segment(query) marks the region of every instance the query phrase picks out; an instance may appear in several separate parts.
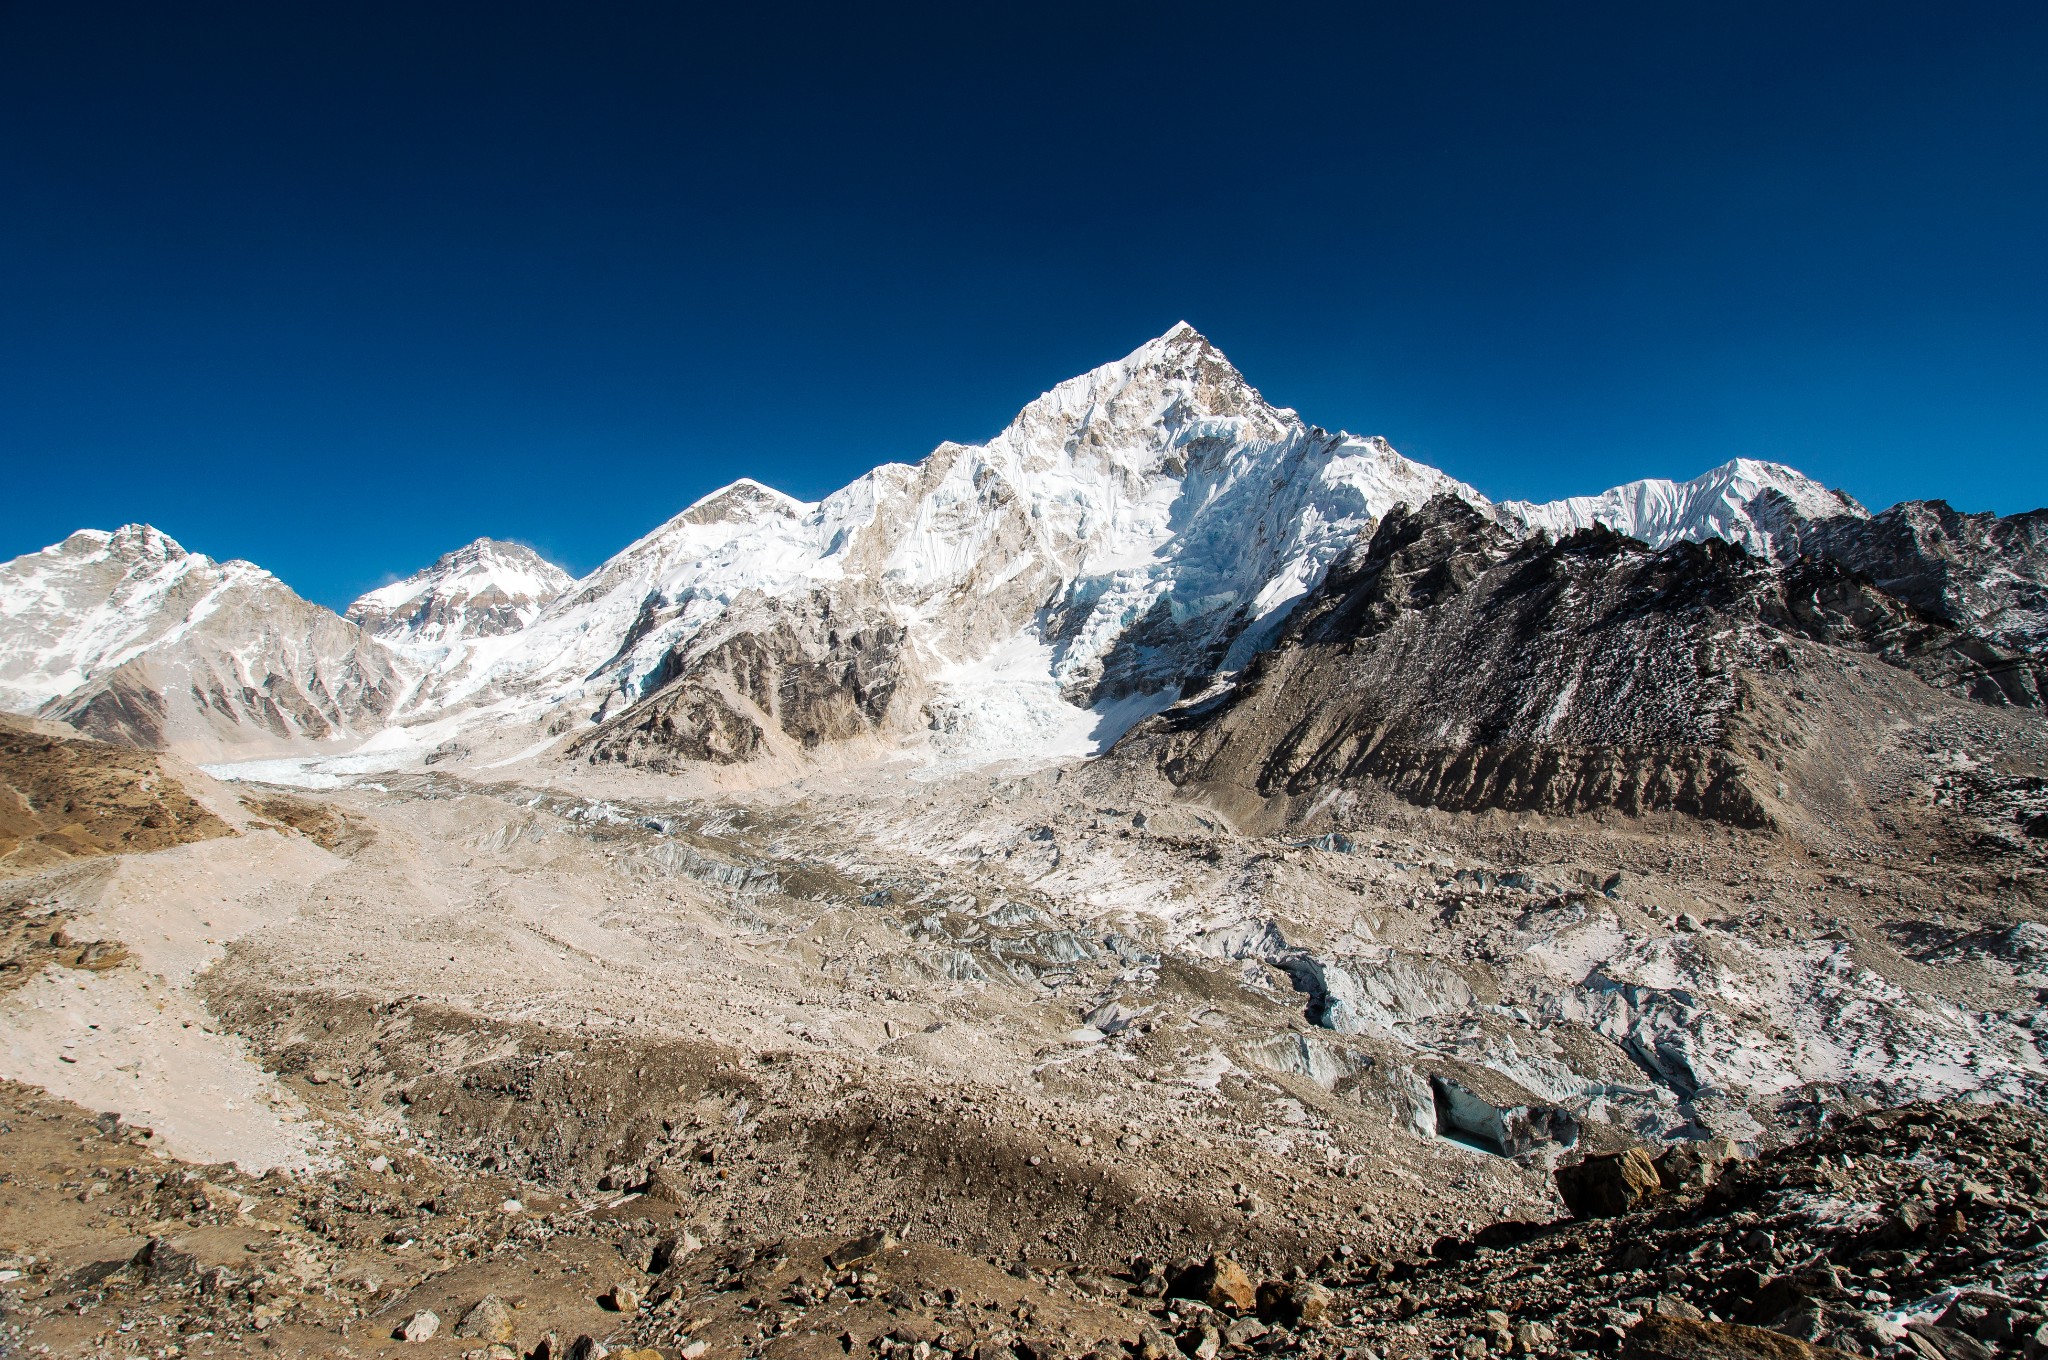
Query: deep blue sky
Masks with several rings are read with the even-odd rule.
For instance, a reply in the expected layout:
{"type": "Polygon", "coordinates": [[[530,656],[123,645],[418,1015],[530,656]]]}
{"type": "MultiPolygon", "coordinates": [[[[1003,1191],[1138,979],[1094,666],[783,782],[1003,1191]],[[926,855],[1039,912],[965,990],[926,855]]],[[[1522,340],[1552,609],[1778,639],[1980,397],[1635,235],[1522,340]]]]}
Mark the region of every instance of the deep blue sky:
{"type": "Polygon", "coordinates": [[[709,488],[745,473],[813,498],[877,463],[992,434],[1032,395],[1189,318],[1269,395],[1321,424],[1377,434],[1498,496],[1553,497],[1645,475],[1689,476],[1737,454],[1782,458],[1878,506],[1921,495],[2003,513],[2048,504],[2048,4],[1509,4],[862,6],[454,3],[0,3],[0,558],[85,526],[147,519],[199,551],[254,559],[331,605],[482,533],[523,539],[581,572],[709,488]]]}

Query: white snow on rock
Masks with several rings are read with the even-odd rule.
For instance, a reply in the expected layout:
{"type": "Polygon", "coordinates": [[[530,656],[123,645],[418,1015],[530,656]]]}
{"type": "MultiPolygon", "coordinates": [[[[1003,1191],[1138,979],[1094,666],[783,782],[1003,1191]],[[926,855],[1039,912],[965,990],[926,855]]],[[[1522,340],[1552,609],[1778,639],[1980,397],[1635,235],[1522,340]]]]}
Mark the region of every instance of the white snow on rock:
{"type": "Polygon", "coordinates": [[[175,640],[209,615],[232,588],[273,583],[271,575],[247,561],[217,562],[203,555],[189,553],[170,537],[147,525],[131,524],[112,532],[83,529],[57,544],[0,565],[0,709],[27,714],[152,647],[175,640]]]}
{"type": "MultiPolygon", "coordinates": [[[[802,502],[745,479],[703,498],[614,558],[546,609],[513,645],[444,689],[442,704],[498,690],[560,701],[594,687],[636,699],[667,660],[710,627],[769,599],[799,600],[813,591],[852,593],[906,625],[938,670],[952,674],[1014,646],[1040,648],[1046,677],[1079,709],[1166,689],[1220,644],[1240,659],[1346,546],[1395,503],[1449,491],[1484,505],[1476,490],[1401,457],[1382,441],[1327,433],[1264,401],[1206,340],[1184,323],[1121,360],[1061,384],[1030,403],[986,445],[943,444],[918,465],[885,464],[817,503],[802,502]]],[[[1048,714],[1063,731],[1082,719],[1048,714]]]]}
{"type": "Polygon", "coordinates": [[[578,582],[525,548],[484,538],[354,602],[346,625],[247,562],[213,563],[145,526],[84,532],[0,568],[0,706],[73,718],[89,688],[117,667],[151,657],[100,710],[126,714],[134,694],[185,687],[221,716],[170,714],[166,734],[210,722],[232,752],[259,729],[276,740],[360,741],[382,727],[414,734],[390,749],[430,749],[464,727],[528,724],[554,735],[647,696],[720,640],[797,623],[814,642],[878,624],[902,630],[906,692],[919,694],[932,758],[941,763],[1064,757],[1099,749],[1194,679],[1242,667],[1346,548],[1396,505],[1452,493],[1520,531],[1562,534],[1599,523],[1657,546],[1718,535],[1762,553],[1796,519],[1866,515],[1856,502],[1780,465],[1741,458],[1685,483],[1651,480],[1546,504],[1490,502],[1470,486],[1404,458],[1382,439],[1327,432],[1266,401],[1208,341],[1184,322],[1123,358],[1052,387],[986,444],[942,444],[917,464],[886,463],[818,502],[803,502],[746,478],[701,498],[578,582]],[[229,656],[228,622],[263,634],[262,666],[229,656]],[[179,643],[230,598],[237,610],[191,645],[179,643]],[[322,639],[309,651],[283,636],[294,629],[322,639]],[[286,680],[289,702],[263,703],[286,680]]]}
{"type": "Polygon", "coordinates": [[[304,600],[270,573],[245,561],[215,562],[146,525],[128,525],[114,532],[82,531],[53,546],[0,565],[0,707],[70,723],[92,735],[201,757],[269,752],[312,744],[344,745],[382,727],[406,684],[395,656],[330,611],[304,600]]]}
{"type": "Polygon", "coordinates": [[[1791,515],[1807,520],[1840,517],[1868,518],[1868,512],[1850,496],[1827,487],[1782,464],[1738,458],[1684,483],[1655,478],[1635,481],[1592,496],[1573,497],[1545,503],[1509,500],[1496,507],[1504,522],[1559,537],[1597,524],[1661,549],[1677,542],[1720,538],[1768,558],[1772,553],[1774,538],[1791,515]]]}
{"type": "Polygon", "coordinates": [[[522,545],[482,537],[410,577],[364,594],[349,607],[345,616],[380,638],[409,644],[450,645],[472,638],[516,632],[533,622],[544,606],[573,586],[575,578],[522,545]]]}

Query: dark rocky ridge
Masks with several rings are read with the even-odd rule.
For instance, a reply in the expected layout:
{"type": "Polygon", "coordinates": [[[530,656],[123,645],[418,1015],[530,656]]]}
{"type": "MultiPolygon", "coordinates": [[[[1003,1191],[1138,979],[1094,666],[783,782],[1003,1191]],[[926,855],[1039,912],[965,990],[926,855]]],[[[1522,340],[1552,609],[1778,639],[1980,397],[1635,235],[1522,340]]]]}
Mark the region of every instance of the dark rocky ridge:
{"type": "Polygon", "coordinates": [[[1961,634],[1950,643],[1970,677],[1971,697],[2038,709],[2048,701],[2048,509],[2007,517],[1959,513],[1942,501],[1904,502],[1868,520],[1849,518],[1789,522],[1778,540],[1780,554],[1829,562],[1866,579],[1919,614],[1961,634]]]}
{"type": "Polygon", "coordinates": [[[1274,645],[1222,694],[1184,703],[1135,730],[1124,746],[1149,753],[1176,784],[1238,787],[1263,799],[1308,797],[1327,789],[1374,783],[1415,804],[1466,812],[1487,808],[1567,814],[1610,808],[1633,815],[1670,810],[1746,827],[1769,827],[1781,760],[1766,749],[1787,741],[1781,691],[1802,694],[1828,653],[1874,656],[1946,692],[1996,705],[2039,707],[2041,654],[2011,651],[2021,633],[1985,624],[2017,615],[1963,603],[1934,617],[1852,567],[1901,532],[1887,523],[1861,539],[1847,519],[1782,566],[1716,540],[1655,550],[1602,528],[1520,541],[1460,501],[1442,496],[1420,508],[1398,507],[1311,592],[1274,645]]]}

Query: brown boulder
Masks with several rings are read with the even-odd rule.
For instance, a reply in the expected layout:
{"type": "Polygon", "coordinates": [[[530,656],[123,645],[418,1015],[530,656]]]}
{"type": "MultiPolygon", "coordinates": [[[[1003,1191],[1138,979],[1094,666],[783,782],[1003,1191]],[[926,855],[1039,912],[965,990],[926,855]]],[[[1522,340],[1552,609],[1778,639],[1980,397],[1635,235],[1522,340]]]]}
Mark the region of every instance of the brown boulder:
{"type": "Polygon", "coordinates": [[[455,1337],[476,1339],[496,1343],[509,1343],[515,1338],[516,1322],[511,1307],[494,1294],[487,1294],[463,1315],[454,1331],[455,1337]]]}
{"type": "Polygon", "coordinates": [[[677,1161],[668,1161],[653,1168],[642,1191],[648,1199],[656,1202],[683,1205],[692,1202],[695,1192],[687,1166],[677,1161]]]}
{"type": "Polygon", "coordinates": [[[1171,1292],[1176,1297],[1195,1299],[1215,1308],[1240,1313],[1253,1311],[1257,1305],[1257,1290],[1245,1270],[1228,1256],[1218,1255],[1184,1272],[1175,1280],[1171,1292]]]}
{"type": "Polygon", "coordinates": [[[1258,1316],[1268,1322],[1294,1327],[1312,1327],[1320,1325],[1327,1317],[1333,1298],[1330,1290],[1313,1282],[1292,1282],[1269,1280],[1258,1287],[1256,1298],[1258,1316]]]}
{"type": "Polygon", "coordinates": [[[1574,1165],[1559,1167],[1554,1175],[1558,1189],[1573,1217],[1582,1219],[1619,1216],[1663,1192],[1663,1184],[1656,1165],[1643,1148],[1636,1147],[1621,1153],[1588,1158],[1574,1165]]]}
{"type": "Polygon", "coordinates": [[[1728,1164],[1739,1159],[1739,1151],[1731,1138],[1722,1135],[1703,1140],[1680,1142],[1654,1160],[1662,1183],[1667,1190],[1702,1189],[1713,1185],[1728,1164]]]}

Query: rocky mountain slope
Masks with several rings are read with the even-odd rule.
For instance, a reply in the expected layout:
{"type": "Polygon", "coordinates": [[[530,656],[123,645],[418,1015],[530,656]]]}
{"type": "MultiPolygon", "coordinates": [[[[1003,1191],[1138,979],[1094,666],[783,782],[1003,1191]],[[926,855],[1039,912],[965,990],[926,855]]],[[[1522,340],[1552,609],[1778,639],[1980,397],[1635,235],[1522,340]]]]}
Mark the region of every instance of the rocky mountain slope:
{"type": "Polygon", "coordinates": [[[407,686],[389,651],[331,612],[303,600],[269,573],[245,561],[215,562],[147,526],[131,525],[114,532],[80,531],[63,542],[0,566],[0,706],[65,722],[91,735],[218,759],[344,744],[381,727],[407,686]]]}
{"type": "Polygon", "coordinates": [[[0,872],[15,873],[80,858],[151,850],[229,833],[228,825],[192,797],[164,756],[85,740],[64,726],[0,717],[0,872]]]}
{"type": "Polygon", "coordinates": [[[0,1076],[42,1089],[0,1088],[18,1170],[0,1188],[0,1240],[23,1342],[87,1354],[110,1326],[211,1331],[218,1352],[321,1353],[484,1349],[489,1337],[400,1342],[394,1334],[430,1311],[444,1335],[495,1295],[525,1352],[544,1335],[774,1357],[989,1347],[1154,1345],[1153,1359],[1280,1349],[1424,1356],[1463,1346],[1590,1357],[1680,1305],[1905,1360],[1913,1323],[1973,1337],[1993,1309],[1947,1290],[2007,1290],[1999,1307],[2028,1318],[2030,1187],[2015,1173],[2037,1120],[1950,1115],[1803,1144],[1872,1105],[1924,1100],[2044,1105],[2045,857],[1993,794],[2047,786],[2036,718],[1943,694],[1896,667],[1865,659],[1898,712],[1855,773],[1858,815],[1763,830],[1700,818],[1444,812],[1397,799],[1333,798],[1330,831],[1264,830],[1124,759],[916,780],[876,765],[750,794],[673,798],[673,782],[591,765],[533,768],[546,783],[430,770],[301,794],[230,785],[227,833],[146,852],[5,868],[0,1076]],[[1614,1225],[1575,1216],[1555,1173],[1630,1146],[1675,1162],[1730,1145],[1746,1158],[1721,1201],[1687,1188],[1614,1225]],[[1254,1286],[1312,1282],[1330,1294],[1309,1324],[1254,1286]],[[1242,1265],[1248,1290],[1214,1294],[1196,1267],[1216,1255],[1242,1265]],[[1863,1239],[1872,1214],[1917,1215],[1895,1246],[1863,1239]],[[1730,1234],[1767,1233],[1733,1261],[1699,1249],[1730,1234]]]}
{"type": "Polygon", "coordinates": [[[1205,339],[1183,325],[1125,358],[1046,392],[985,446],[943,445],[918,465],[886,465],[813,506],[745,481],[705,499],[610,562],[538,622],[481,683],[570,700],[595,676],[605,681],[604,729],[583,744],[598,759],[719,759],[786,743],[800,749],[871,732],[910,733],[940,726],[955,745],[1010,751],[1010,730],[1093,726],[1086,709],[1175,690],[1186,676],[1242,657],[1359,529],[1397,502],[1446,490],[1477,494],[1401,458],[1382,442],[1328,434],[1265,402],[1205,339]],[[837,638],[862,658],[852,672],[836,664],[837,638]],[[697,743],[694,732],[734,734],[697,743]]]}
{"type": "MultiPolygon", "coordinates": [[[[1939,503],[1907,503],[1878,516],[1782,465],[1740,458],[1687,483],[1651,480],[1549,504],[1502,503],[1397,454],[1382,440],[1329,433],[1266,401],[1209,341],[1184,324],[1119,360],[1050,389],[985,445],[944,444],[919,463],[885,465],[813,504],[743,479],[695,503],[576,583],[523,548],[483,539],[355,602],[345,620],[305,603],[257,568],[190,555],[152,529],[87,534],[0,567],[0,692],[9,708],[207,757],[330,754],[368,743],[351,768],[404,768],[427,758],[514,759],[555,745],[574,760],[663,771],[753,764],[762,777],[908,750],[945,769],[1094,754],[1147,714],[1251,672],[1296,614],[1340,558],[1361,553],[1392,512],[1448,497],[1473,512],[1464,533],[1492,535],[1482,557],[1604,529],[1661,552],[1716,541],[1746,550],[1743,558],[1677,555],[1659,570],[1674,580],[1701,564],[1734,591],[1796,593],[1831,573],[1871,582],[1824,587],[1886,617],[1847,624],[1859,649],[1910,660],[1934,684],[1988,702],[2040,707],[2048,613],[2048,519],[1960,515],[1939,503]],[[1784,574],[1737,587],[1746,561],[1784,574]]],[[[1671,721],[1641,719],[1621,782],[1718,758],[1733,671],[1658,691],[1671,721]]],[[[1466,682],[1467,708],[1423,702],[1442,722],[1513,745],[1536,740],[1545,718],[1531,709],[1508,723],[1466,682]]],[[[1494,666],[1552,666],[1515,652],[1531,640],[1476,616],[1433,642],[1442,667],[1457,653],[1491,652],[1494,666]]],[[[1577,587],[1631,608],[1632,555],[1571,555],[1577,587]]],[[[1703,767],[1677,778],[1687,807],[1727,779],[1703,767]]],[[[1573,699],[1584,713],[1634,694],[1620,679],[1573,699]]],[[[1557,732],[1591,751],[1619,749],[1567,724],[1557,732]]],[[[1421,609],[1404,629],[1460,619],[1453,611],[1421,609]]]]}
{"type": "Polygon", "coordinates": [[[1840,1360],[2041,1360],[2040,1111],[2048,1099],[2048,722],[2042,718],[2043,520],[1910,503],[1873,516],[1783,467],[1753,462],[1553,506],[1499,505],[1371,440],[1324,432],[1265,402],[1201,336],[1183,327],[1032,402],[997,439],[882,468],[813,505],[744,481],[700,501],[577,583],[488,540],[333,616],[246,563],[213,563],[142,527],[76,537],[0,568],[0,669],[9,705],[43,713],[0,734],[0,1345],[63,1354],[748,1356],[768,1360],[1226,1360],[1261,1354],[1352,1360],[1840,1360]],[[220,783],[136,743],[237,755],[220,783]]]}
{"type": "MultiPolygon", "coordinates": [[[[1895,534],[1893,519],[1793,523],[1780,546],[1793,557],[1779,564],[1716,539],[1656,549],[1601,527],[1519,540],[1461,500],[1441,497],[1418,509],[1399,507],[1330,570],[1270,649],[1220,692],[1176,707],[1133,735],[1126,747],[1148,751],[1177,782],[1310,807],[1338,790],[1369,783],[1433,807],[1567,813],[1613,808],[1635,815],[1669,809],[1746,826],[1779,825],[1789,798],[1809,808],[1838,806],[1835,762],[1915,679],[1959,698],[2039,709],[2048,656],[1999,647],[2017,611],[1973,597],[1951,603],[1911,579],[1897,584],[1940,612],[1930,615],[1855,569],[1895,534]],[[1901,674],[1873,685],[1858,658],[1878,658],[1901,674]]],[[[2015,566],[2038,571],[2040,560],[2013,553],[2015,566]]]]}

